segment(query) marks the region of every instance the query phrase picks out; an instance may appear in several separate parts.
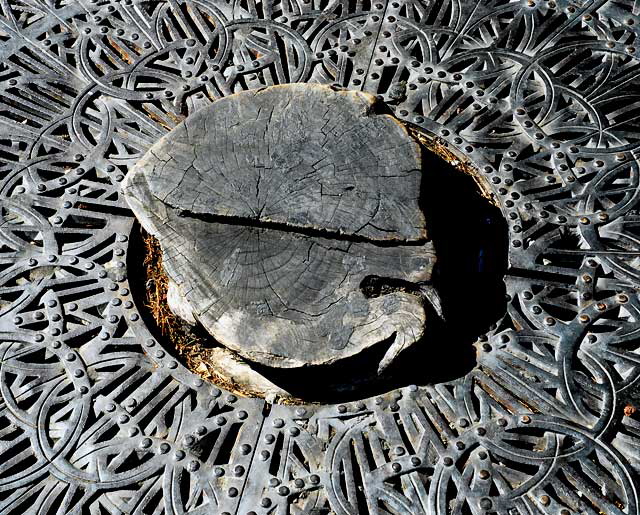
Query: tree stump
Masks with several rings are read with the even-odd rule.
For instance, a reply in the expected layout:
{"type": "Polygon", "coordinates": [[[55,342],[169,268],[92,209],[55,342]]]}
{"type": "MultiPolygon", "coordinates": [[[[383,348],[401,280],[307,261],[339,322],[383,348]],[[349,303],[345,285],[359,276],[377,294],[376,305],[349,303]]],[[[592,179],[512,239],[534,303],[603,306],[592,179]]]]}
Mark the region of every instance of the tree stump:
{"type": "Polygon", "coordinates": [[[387,278],[399,283],[425,284],[430,278],[435,260],[433,245],[428,241],[419,199],[421,176],[421,149],[404,127],[391,115],[375,114],[373,95],[304,84],[293,84],[240,93],[223,98],[191,116],[154,145],[129,174],[122,189],[128,202],[145,229],[159,239],[163,252],[163,263],[170,280],[169,303],[175,313],[191,323],[198,321],[216,340],[246,359],[272,367],[295,367],[330,364],[392,337],[392,342],[380,365],[381,371],[402,350],[422,336],[426,317],[422,298],[405,288],[391,288],[380,296],[367,295],[362,284],[373,277],[387,278]]]}

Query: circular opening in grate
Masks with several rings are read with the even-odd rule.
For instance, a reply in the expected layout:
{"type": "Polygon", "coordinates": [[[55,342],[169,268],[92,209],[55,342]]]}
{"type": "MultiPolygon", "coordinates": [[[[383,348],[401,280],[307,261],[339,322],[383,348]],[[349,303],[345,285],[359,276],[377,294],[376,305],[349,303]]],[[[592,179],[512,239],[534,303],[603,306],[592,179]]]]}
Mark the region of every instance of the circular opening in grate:
{"type": "MultiPolygon", "coordinates": [[[[392,338],[380,342],[359,353],[328,365],[281,368],[270,367],[234,356],[230,362],[227,350],[199,324],[189,325],[173,314],[167,303],[168,278],[162,266],[162,251],[158,241],[139,227],[133,231],[130,255],[134,294],[149,328],[168,351],[172,353],[192,372],[228,390],[246,396],[265,396],[271,401],[292,402],[337,402],[363,398],[411,384],[434,384],[453,380],[466,374],[475,364],[474,342],[504,314],[506,303],[503,279],[507,265],[507,225],[499,209],[483,196],[475,180],[475,169],[454,159],[446,152],[429,150],[422,145],[422,174],[420,206],[425,215],[429,237],[435,247],[437,262],[431,281],[440,296],[444,320],[438,317],[431,306],[426,306],[428,322],[423,336],[380,374],[378,364],[389,348],[392,338]]],[[[368,276],[361,284],[362,291],[369,297],[384,296],[396,291],[418,295],[411,284],[368,276]]]]}

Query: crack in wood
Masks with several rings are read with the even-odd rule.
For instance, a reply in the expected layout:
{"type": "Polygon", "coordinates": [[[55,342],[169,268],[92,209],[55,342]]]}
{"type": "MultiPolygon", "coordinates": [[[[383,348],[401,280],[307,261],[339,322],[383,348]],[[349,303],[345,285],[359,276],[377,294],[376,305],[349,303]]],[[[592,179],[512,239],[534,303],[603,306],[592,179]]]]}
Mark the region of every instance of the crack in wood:
{"type": "Polygon", "coordinates": [[[423,246],[431,240],[424,238],[410,240],[379,240],[353,233],[308,226],[300,226],[283,222],[279,222],[253,218],[192,212],[187,210],[179,210],[177,214],[182,218],[192,218],[204,222],[243,227],[250,229],[281,231],[309,238],[319,238],[356,243],[365,243],[380,247],[411,246],[423,246]]]}

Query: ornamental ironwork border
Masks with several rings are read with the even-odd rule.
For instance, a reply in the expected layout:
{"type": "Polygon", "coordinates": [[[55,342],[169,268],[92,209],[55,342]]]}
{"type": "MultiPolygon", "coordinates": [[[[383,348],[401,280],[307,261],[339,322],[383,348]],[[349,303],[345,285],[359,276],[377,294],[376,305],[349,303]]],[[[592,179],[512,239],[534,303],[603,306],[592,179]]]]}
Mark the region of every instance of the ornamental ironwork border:
{"type": "Polygon", "coordinates": [[[0,2],[0,186],[2,217],[0,229],[0,392],[0,513],[360,514],[365,513],[637,513],[640,458],[639,378],[640,350],[638,151],[640,136],[640,7],[630,0],[429,1],[307,0],[268,1],[8,0],[0,2]],[[133,163],[159,138],[195,110],[235,91],[292,82],[333,84],[380,95],[398,117],[479,170],[509,225],[508,307],[504,319],[478,341],[478,364],[468,375],[447,383],[398,389],[376,397],[335,405],[284,406],[226,393],[186,370],[148,331],[133,300],[127,275],[127,253],[133,218],[120,194],[120,183],[133,163]]]}

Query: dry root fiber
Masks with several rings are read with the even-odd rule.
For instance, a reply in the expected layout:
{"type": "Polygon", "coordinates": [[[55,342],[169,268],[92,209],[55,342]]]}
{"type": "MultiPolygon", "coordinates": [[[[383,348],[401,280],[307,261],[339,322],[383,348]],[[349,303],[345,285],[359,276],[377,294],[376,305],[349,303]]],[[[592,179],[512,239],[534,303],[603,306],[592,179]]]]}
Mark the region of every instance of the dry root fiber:
{"type": "Polygon", "coordinates": [[[212,351],[205,338],[193,332],[191,328],[180,320],[170,309],[167,302],[168,278],[162,266],[162,249],[156,238],[141,229],[145,254],[143,263],[145,274],[146,294],[145,303],[157,325],[160,332],[177,351],[187,368],[204,379],[208,380],[223,388],[245,396],[252,396],[251,392],[245,391],[232,381],[216,373],[211,365],[212,359],[212,351]]]}

